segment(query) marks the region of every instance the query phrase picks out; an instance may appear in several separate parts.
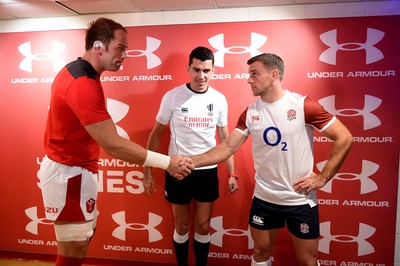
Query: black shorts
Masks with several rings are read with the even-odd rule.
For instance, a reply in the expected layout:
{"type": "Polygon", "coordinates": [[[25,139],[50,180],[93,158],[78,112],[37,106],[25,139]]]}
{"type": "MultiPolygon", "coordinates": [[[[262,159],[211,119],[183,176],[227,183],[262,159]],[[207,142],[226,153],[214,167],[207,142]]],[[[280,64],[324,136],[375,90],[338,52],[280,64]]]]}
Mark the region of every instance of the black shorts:
{"type": "Polygon", "coordinates": [[[297,237],[301,239],[317,239],[320,235],[319,220],[318,205],[312,207],[308,204],[303,205],[289,206],[278,205],[266,202],[255,197],[253,199],[249,217],[249,225],[260,230],[266,230],[284,228],[286,223],[289,232],[297,237]]]}
{"type": "Polygon", "coordinates": [[[175,178],[166,171],[165,190],[165,196],[167,201],[171,203],[178,204],[188,204],[193,199],[200,202],[212,202],[219,198],[219,191],[218,170],[216,166],[215,168],[209,169],[195,170],[187,176],[180,181],[175,178]]]}

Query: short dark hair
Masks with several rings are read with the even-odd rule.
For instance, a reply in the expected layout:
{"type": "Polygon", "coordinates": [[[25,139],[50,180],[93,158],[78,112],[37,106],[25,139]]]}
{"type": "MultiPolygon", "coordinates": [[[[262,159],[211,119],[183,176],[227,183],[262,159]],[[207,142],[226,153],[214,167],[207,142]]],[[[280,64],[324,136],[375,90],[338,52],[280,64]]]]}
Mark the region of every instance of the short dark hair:
{"type": "Polygon", "coordinates": [[[192,50],[189,56],[189,66],[193,63],[193,59],[195,58],[201,60],[201,61],[212,60],[212,65],[214,65],[214,55],[212,51],[208,48],[200,46],[199,46],[192,50]]]}
{"type": "Polygon", "coordinates": [[[101,17],[96,20],[91,22],[88,29],[86,31],[85,45],[85,49],[88,50],[92,48],[95,41],[101,41],[105,46],[108,50],[108,45],[114,38],[114,32],[117,30],[121,30],[127,33],[127,31],[121,24],[116,22],[113,20],[107,18],[101,17]]]}
{"type": "Polygon", "coordinates": [[[264,53],[253,57],[248,60],[247,63],[249,65],[257,61],[262,62],[264,66],[267,70],[270,70],[277,69],[279,74],[279,80],[282,81],[284,74],[284,63],[283,61],[278,55],[270,53],[264,53]]]}

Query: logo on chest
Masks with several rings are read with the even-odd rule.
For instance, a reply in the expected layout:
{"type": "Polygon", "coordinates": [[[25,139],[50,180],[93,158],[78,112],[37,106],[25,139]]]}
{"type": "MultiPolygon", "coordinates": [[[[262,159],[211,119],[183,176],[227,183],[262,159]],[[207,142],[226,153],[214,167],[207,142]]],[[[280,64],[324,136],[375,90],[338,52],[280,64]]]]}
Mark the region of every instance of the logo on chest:
{"type": "Polygon", "coordinates": [[[292,109],[291,109],[287,111],[287,120],[291,121],[296,120],[296,111],[292,109]]]}

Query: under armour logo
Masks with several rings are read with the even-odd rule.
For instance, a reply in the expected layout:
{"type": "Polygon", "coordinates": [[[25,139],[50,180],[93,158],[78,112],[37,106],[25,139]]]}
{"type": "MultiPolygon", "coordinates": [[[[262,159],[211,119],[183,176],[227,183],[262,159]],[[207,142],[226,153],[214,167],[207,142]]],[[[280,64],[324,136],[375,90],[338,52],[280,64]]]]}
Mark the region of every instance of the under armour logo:
{"type": "Polygon", "coordinates": [[[125,211],[121,211],[112,215],[113,220],[119,225],[113,232],[112,234],[115,238],[126,241],[126,229],[134,230],[138,230],[140,231],[147,230],[148,234],[149,242],[155,242],[163,239],[163,237],[159,230],[154,227],[158,226],[162,221],[164,219],[160,216],[149,212],[148,216],[148,220],[149,220],[148,224],[134,223],[127,223],[125,216],[125,211]]]}
{"type": "Polygon", "coordinates": [[[130,50],[126,51],[127,57],[138,57],[145,56],[147,59],[147,69],[151,69],[161,65],[161,60],[158,56],[153,53],[155,51],[160,47],[161,41],[157,39],[150,37],[146,37],[146,50],[130,50]]]}
{"type": "Polygon", "coordinates": [[[27,72],[32,72],[32,64],[33,60],[41,61],[42,60],[52,60],[53,64],[53,71],[56,72],[60,70],[65,66],[65,61],[59,56],[64,52],[66,45],[60,42],[56,41],[52,41],[52,53],[40,53],[32,54],[31,46],[31,42],[27,42],[22,44],[18,46],[18,49],[25,58],[19,63],[19,68],[27,72]]]}
{"type": "Polygon", "coordinates": [[[214,245],[221,247],[223,246],[223,237],[224,235],[235,236],[243,236],[247,237],[248,243],[248,249],[252,249],[254,246],[254,242],[251,236],[249,227],[247,230],[235,229],[225,229],[223,226],[223,218],[222,216],[218,216],[211,219],[210,224],[212,228],[216,231],[211,236],[211,240],[210,242],[214,245]]]}
{"type": "MultiPolygon", "coordinates": [[[[331,181],[327,183],[324,187],[319,189],[325,192],[330,193],[332,192],[332,184],[334,180],[351,181],[359,181],[360,185],[360,194],[366,194],[377,190],[378,188],[377,184],[370,177],[378,171],[379,165],[375,163],[366,160],[362,160],[362,166],[361,173],[357,174],[353,173],[338,173],[333,177],[331,181]],[[353,178],[341,178],[341,176],[353,176],[353,178]]],[[[321,172],[327,161],[324,161],[315,165],[321,172]]]]}
{"type": "Polygon", "coordinates": [[[381,41],[386,33],[372,28],[367,28],[367,39],[365,43],[357,43],[353,42],[337,44],[337,29],[326,32],[320,35],[321,41],[331,48],[326,49],[320,56],[319,60],[328,64],[336,65],[336,56],[338,50],[349,51],[366,50],[366,64],[370,64],[380,60],[384,58],[383,53],[377,48],[373,46],[381,41]]]}
{"type": "Polygon", "coordinates": [[[38,235],[38,225],[40,224],[51,225],[54,223],[53,222],[45,218],[38,218],[37,207],[35,206],[36,207],[32,207],[25,210],[25,213],[27,216],[31,221],[26,225],[25,230],[33,234],[38,235]]]}
{"type": "Polygon", "coordinates": [[[214,64],[219,67],[224,67],[224,57],[226,53],[231,54],[240,54],[249,53],[251,57],[255,56],[262,53],[258,49],[262,47],[267,41],[267,37],[263,35],[257,33],[251,32],[251,43],[249,47],[241,46],[237,46],[225,47],[224,40],[224,34],[222,33],[214,36],[208,39],[209,43],[213,47],[218,50],[214,54],[214,64]]]}
{"type": "Polygon", "coordinates": [[[366,224],[359,223],[359,232],[357,236],[345,235],[331,235],[330,230],[331,226],[331,222],[325,222],[320,224],[321,238],[319,242],[318,250],[326,254],[330,254],[330,245],[332,241],[343,243],[358,243],[358,250],[357,255],[360,256],[367,255],[375,252],[374,248],[366,239],[370,238],[376,232],[375,228],[366,224]]]}
{"type": "Polygon", "coordinates": [[[373,114],[371,112],[377,109],[381,104],[382,100],[376,97],[368,95],[365,95],[364,101],[365,101],[364,107],[362,110],[356,109],[349,109],[351,108],[346,109],[336,110],[335,107],[335,95],[331,95],[321,99],[318,101],[326,110],[334,115],[348,116],[352,117],[361,115],[364,119],[364,123],[363,128],[365,130],[371,129],[377,127],[381,125],[381,122],[379,118],[373,114]]]}
{"type": "MultiPolygon", "coordinates": [[[[113,99],[107,98],[107,109],[112,119],[115,124],[123,119],[127,114],[129,110],[129,105],[113,99]]],[[[127,138],[125,139],[130,139],[128,134],[124,129],[117,125],[116,124],[117,133],[122,137],[127,138]]]]}

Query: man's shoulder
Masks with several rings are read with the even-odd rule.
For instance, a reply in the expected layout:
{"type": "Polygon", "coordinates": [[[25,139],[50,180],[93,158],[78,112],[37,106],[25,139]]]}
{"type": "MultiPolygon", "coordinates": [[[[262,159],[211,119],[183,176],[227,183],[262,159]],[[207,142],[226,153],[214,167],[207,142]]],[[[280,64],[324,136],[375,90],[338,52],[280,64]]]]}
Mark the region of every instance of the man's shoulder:
{"type": "Polygon", "coordinates": [[[164,93],[167,94],[172,94],[177,93],[183,90],[186,90],[186,84],[183,84],[176,86],[164,93]]]}
{"type": "Polygon", "coordinates": [[[305,95],[304,95],[298,92],[287,90],[286,91],[286,95],[292,99],[294,99],[302,101],[309,96],[305,95]]]}
{"type": "Polygon", "coordinates": [[[82,77],[86,77],[91,79],[95,79],[99,74],[97,72],[90,63],[80,58],[76,59],[78,60],[73,61],[66,65],[66,67],[69,73],[76,79],[82,77]]]}
{"type": "Polygon", "coordinates": [[[221,92],[214,88],[210,86],[208,88],[207,94],[208,93],[214,97],[219,97],[225,99],[226,99],[226,96],[221,92]]]}

